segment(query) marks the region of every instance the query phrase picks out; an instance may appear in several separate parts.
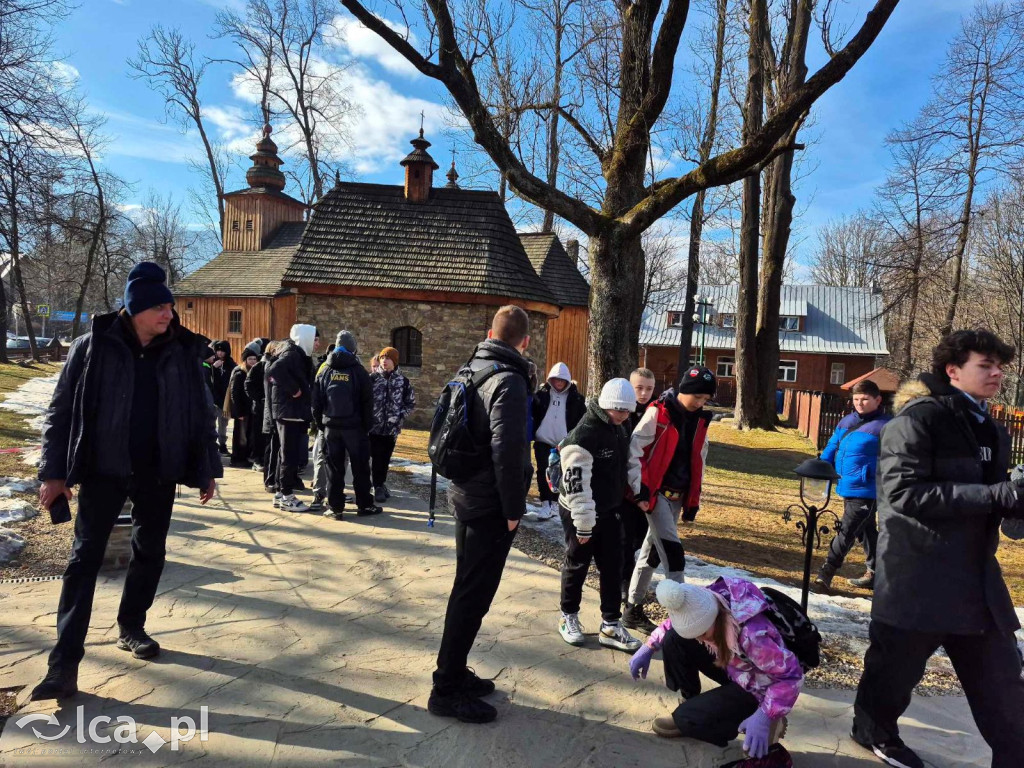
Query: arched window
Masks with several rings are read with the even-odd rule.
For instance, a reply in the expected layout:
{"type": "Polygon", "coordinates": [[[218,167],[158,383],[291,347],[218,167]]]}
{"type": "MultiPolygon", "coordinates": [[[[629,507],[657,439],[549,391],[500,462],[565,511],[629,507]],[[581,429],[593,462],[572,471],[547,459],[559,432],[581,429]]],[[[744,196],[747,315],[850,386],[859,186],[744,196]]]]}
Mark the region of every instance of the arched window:
{"type": "Polygon", "coordinates": [[[400,366],[417,367],[422,366],[422,335],[415,327],[405,326],[393,330],[391,335],[392,345],[399,351],[399,362],[400,366]]]}

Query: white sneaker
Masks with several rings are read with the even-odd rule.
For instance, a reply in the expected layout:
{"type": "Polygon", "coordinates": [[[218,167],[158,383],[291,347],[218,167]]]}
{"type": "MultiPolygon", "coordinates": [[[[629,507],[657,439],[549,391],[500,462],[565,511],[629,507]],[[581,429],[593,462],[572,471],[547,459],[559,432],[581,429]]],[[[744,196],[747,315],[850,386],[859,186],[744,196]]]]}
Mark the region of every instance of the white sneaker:
{"type": "Polygon", "coordinates": [[[293,494],[288,496],[283,497],[280,504],[280,510],[287,512],[303,512],[308,511],[309,507],[305,503],[300,500],[293,494]]]}
{"type": "Polygon", "coordinates": [[[559,632],[564,641],[570,645],[579,646],[583,645],[585,640],[583,627],[579,620],[578,613],[568,614],[563,613],[559,625],[559,632]]]}
{"type": "Polygon", "coordinates": [[[632,653],[640,648],[642,644],[640,640],[634,637],[617,621],[613,623],[602,622],[598,638],[600,645],[632,653]]]}
{"type": "Polygon", "coordinates": [[[556,501],[551,501],[547,503],[547,519],[552,519],[558,517],[558,505],[556,501]]]}
{"type": "Polygon", "coordinates": [[[273,504],[274,508],[280,508],[284,495],[280,492],[276,492],[273,498],[273,504]]]}

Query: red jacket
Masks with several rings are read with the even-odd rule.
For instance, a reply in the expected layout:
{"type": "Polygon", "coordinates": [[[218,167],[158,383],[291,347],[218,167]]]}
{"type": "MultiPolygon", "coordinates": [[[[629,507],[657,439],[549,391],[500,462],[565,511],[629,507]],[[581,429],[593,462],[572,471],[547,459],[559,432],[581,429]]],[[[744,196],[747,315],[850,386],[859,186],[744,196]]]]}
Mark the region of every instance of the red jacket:
{"type": "MultiPolygon", "coordinates": [[[[661,490],[661,485],[679,444],[680,432],[673,424],[665,400],[659,399],[648,407],[633,433],[631,443],[631,453],[640,459],[643,483],[650,491],[652,497],[661,490]]],[[[711,420],[711,413],[701,409],[698,413],[699,420],[690,451],[690,484],[683,502],[684,512],[689,513],[691,519],[699,507],[703,476],[708,446],[708,427],[711,420]]]]}

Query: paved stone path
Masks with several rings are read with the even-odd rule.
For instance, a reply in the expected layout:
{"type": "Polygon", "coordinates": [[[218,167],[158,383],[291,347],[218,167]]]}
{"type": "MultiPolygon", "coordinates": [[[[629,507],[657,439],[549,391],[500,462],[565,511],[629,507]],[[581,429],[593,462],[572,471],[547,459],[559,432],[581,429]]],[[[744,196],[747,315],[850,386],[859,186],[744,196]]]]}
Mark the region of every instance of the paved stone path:
{"type": "MultiPolygon", "coordinates": [[[[637,685],[628,677],[628,654],[600,648],[592,634],[585,648],[571,648],[557,636],[558,573],[513,550],[500,590],[470,659],[479,674],[497,679],[499,720],[486,726],[465,725],[426,713],[426,699],[454,566],[453,525],[445,514],[429,529],[423,502],[397,493],[381,517],[337,522],[311,514],[283,514],[274,510],[255,473],[228,469],[217,500],[202,508],[191,491],[177,504],[168,545],[168,564],[147,627],[165,648],[157,660],[141,662],[114,647],[121,574],[101,577],[79,684],[83,692],[58,708],[54,702],[24,705],[7,723],[0,741],[0,766],[168,765],[199,761],[207,765],[300,766],[340,763],[355,766],[574,766],[712,768],[741,755],[737,742],[725,750],[689,741],[665,741],[652,735],[649,721],[672,708],[675,695],[663,688],[660,661],[654,661],[648,681],[637,685]],[[93,724],[98,738],[127,734],[126,716],[136,722],[138,744],[92,743],[87,730],[94,717],[106,715],[112,722],[93,724]],[[200,727],[205,706],[209,735],[172,745],[172,717],[184,736],[189,717],[200,727]],[[19,728],[17,722],[32,713],[41,717],[19,728]],[[75,739],[81,706],[82,743],[75,739]]],[[[52,643],[59,581],[20,585],[0,584],[4,623],[0,631],[0,687],[25,686],[20,703],[45,671],[45,655],[52,643]]],[[[798,768],[850,768],[880,764],[848,740],[852,693],[807,690],[792,717],[786,743],[798,768]]],[[[991,758],[961,698],[917,699],[903,725],[905,739],[935,767],[987,766],[991,758]]],[[[588,588],[583,609],[584,624],[593,632],[599,621],[596,593],[588,588]]]]}

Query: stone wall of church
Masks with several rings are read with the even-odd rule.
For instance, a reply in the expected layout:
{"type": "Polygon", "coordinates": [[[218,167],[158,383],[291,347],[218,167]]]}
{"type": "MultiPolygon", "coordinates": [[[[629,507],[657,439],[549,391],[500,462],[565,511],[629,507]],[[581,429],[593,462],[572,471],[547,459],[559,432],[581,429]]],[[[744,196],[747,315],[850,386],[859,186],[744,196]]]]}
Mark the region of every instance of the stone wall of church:
{"type": "MultiPolygon", "coordinates": [[[[383,347],[392,345],[392,331],[409,325],[422,333],[422,365],[417,368],[405,366],[401,369],[415,388],[417,407],[407,424],[412,427],[428,427],[437,396],[456,370],[468,359],[477,343],[485,338],[496,306],[424,302],[300,294],[297,298],[296,322],[314,324],[320,329],[324,350],[342,328],[355,334],[359,348],[359,355],[368,368],[370,358],[383,347]]],[[[547,369],[545,357],[547,319],[542,313],[530,312],[531,334],[530,351],[539,356],[534,358],[543,376],[547,369]]]]}

